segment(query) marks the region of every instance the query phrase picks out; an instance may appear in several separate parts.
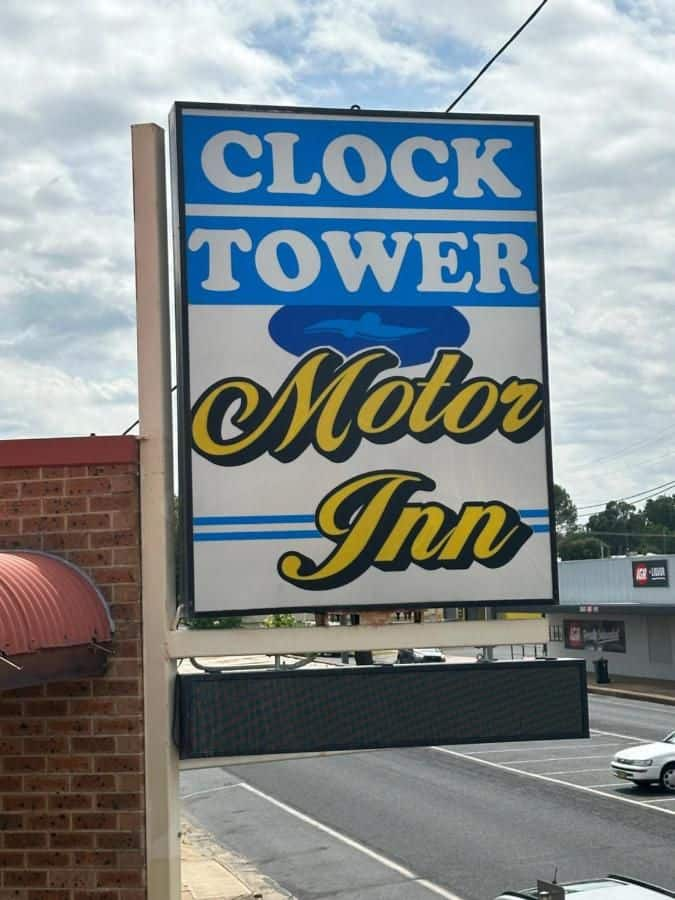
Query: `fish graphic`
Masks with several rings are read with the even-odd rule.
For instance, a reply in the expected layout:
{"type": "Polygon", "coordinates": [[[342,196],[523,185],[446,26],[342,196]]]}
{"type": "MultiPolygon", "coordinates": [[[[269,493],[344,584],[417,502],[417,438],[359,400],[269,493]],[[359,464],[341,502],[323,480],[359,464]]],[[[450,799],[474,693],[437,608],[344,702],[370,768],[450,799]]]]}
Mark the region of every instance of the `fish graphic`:
{"type": "Polygon", "coordinates": [[[362,338],[372,338],[393,341],[412,335],[427,332],[428,328],[416,328],[385,324],[377,313],[371,312],[366,312],[358,319],[326,319],[304,327],[305,334],[320,333],[336,333],[349,338],[357,337],[362,338]]]}

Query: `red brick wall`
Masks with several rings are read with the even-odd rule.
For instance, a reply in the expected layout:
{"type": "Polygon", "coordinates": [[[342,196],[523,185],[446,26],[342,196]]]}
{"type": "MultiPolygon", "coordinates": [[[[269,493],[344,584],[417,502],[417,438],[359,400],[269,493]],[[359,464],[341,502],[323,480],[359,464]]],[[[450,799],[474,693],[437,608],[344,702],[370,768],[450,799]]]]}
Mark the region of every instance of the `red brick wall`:
{"type": "Polygon", "coordinates": [[[0,441],[0,549],[24,548],[48,551],[78,565],[96,582],[109,603],[116,630],[106,676],[0,692],[0,900],[145,900],[143,702],[140,588],[140,542],[137,443],[134,438],[85,438],[38,441],[0,441]]]}

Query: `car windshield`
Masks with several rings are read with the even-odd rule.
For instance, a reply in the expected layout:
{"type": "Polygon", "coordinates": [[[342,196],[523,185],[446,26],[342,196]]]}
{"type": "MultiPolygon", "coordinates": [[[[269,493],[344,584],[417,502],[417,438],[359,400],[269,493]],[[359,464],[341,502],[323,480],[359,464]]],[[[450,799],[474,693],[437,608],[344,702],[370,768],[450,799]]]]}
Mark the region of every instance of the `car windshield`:
{"type": "Polygon", "coordinates": [[[670,733],[665,737],[663,742],[666,743],[675,744],[675,731],[674,731],[670,733]]]}

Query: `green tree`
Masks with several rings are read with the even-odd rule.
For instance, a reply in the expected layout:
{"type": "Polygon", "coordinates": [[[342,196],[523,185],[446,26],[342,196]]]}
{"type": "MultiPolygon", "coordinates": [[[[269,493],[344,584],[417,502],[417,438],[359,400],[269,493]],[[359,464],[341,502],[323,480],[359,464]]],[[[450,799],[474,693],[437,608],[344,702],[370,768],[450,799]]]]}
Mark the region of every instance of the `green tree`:
{"type": "Polygon", "coordinates": [[[560,485],[554,483],[554,514],[556,534],[558,541],[571,532],[575,532],[577,525],[577,509],[568,492],[560,485]]]}
{"type": "Polygon", "coordinates": [[[558,554],[563,561],[574,560],[603,558],[611,554],[609,546],[598,538],[591,536],[586,536],[582,533],[574,533],[557,542],[557,548],[558,554]]]}
{"type": "Polygon", "coordinates": [[[279,612],[281,613],[274,613],[266,618],[263,623],[264,627],[269,628],[289,628],[301,626],[301,624],[292,613],[279,612]]]}
{"type": "Polygon", "coordinates": [[[607,503],[604,511],[590,516],[587,525],[587,532],[602,539],[609,547],[612,554],[624,554],[632,552],[646,552],[644,548],[645,519],[643,514],[637,510],[635,506],[624,501],[611,501],[607,503]]]}

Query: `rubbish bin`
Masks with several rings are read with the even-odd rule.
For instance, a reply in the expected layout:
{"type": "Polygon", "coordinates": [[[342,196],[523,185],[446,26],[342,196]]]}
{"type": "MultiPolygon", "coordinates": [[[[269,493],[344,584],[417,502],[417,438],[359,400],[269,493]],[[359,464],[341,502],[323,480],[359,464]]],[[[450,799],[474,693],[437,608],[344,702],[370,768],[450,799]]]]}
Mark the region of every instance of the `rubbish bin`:
{"type": "Polygon", "coordinates": [[[605,684],[610,683],[608,672],[608,663],[605,658],[601,658],[594,661],[596,680],[596,684],[605,684]]]}

